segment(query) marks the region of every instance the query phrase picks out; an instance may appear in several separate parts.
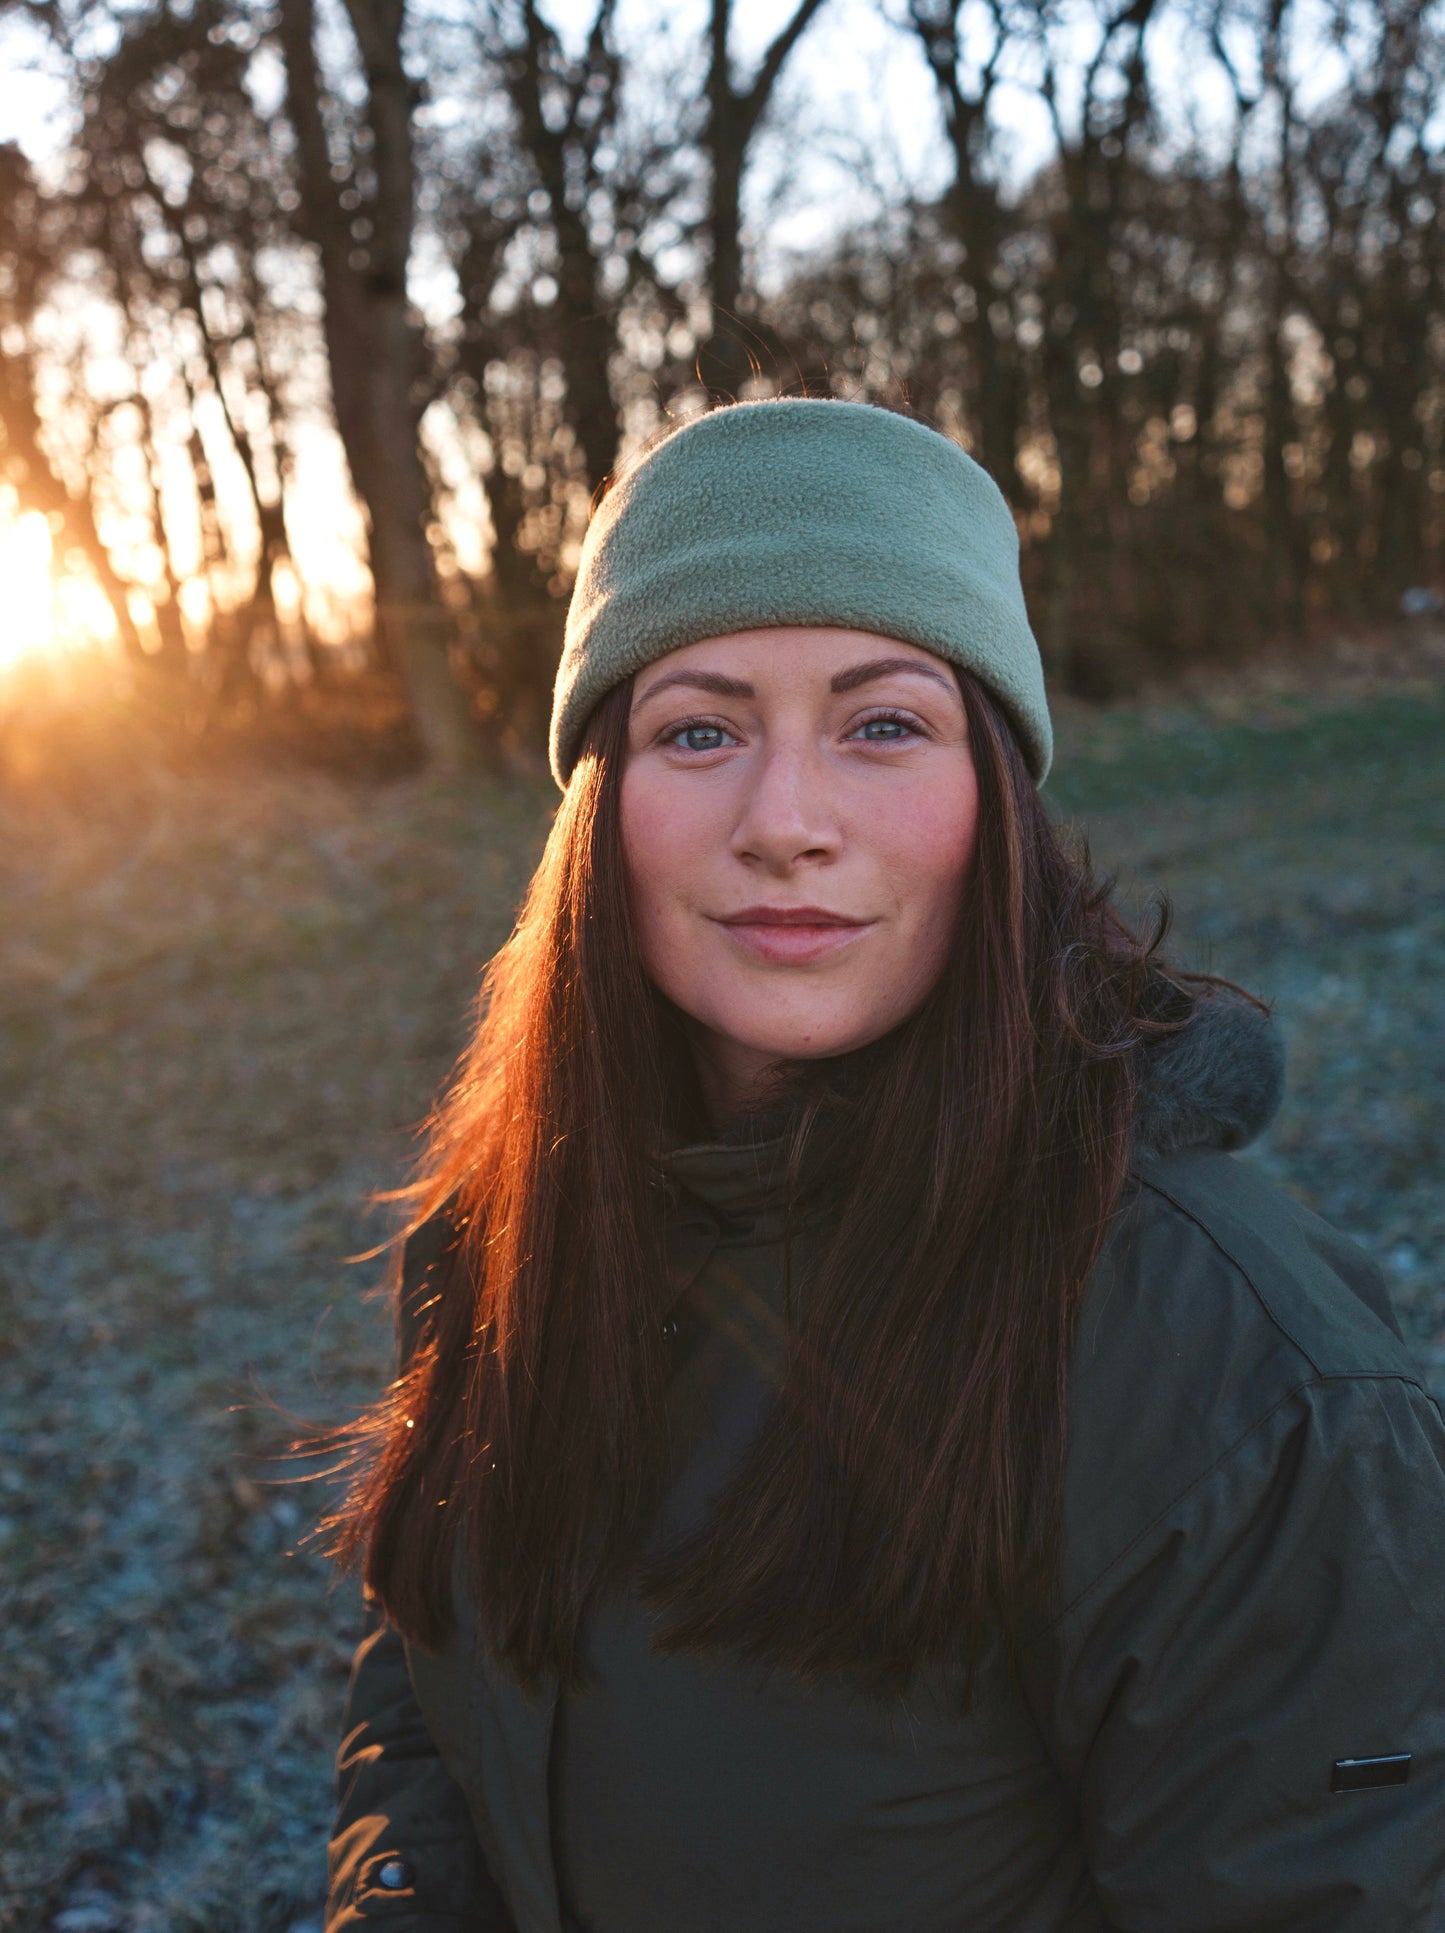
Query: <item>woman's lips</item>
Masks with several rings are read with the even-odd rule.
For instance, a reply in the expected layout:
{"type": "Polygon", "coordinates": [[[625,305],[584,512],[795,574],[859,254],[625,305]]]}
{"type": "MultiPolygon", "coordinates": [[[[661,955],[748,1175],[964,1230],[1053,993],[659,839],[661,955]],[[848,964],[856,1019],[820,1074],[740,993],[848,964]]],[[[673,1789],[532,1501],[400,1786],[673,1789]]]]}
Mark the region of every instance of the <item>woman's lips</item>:
{"type": "Polygon", "coordinates": [[[748,908],[718,921],[738,944],[761,960],[781,964],[807,964],[837,952],[865,933],[874,922],[851,918],[814,907],[780,909],[748,908]]]}

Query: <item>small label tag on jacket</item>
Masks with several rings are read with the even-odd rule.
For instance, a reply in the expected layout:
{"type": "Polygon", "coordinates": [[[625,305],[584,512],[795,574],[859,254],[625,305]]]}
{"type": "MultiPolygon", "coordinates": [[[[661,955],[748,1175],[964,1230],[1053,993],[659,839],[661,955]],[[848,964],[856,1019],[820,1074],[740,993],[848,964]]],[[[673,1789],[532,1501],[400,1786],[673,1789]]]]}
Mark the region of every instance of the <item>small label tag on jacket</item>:
{"type": "Polygon", "coordinates": [[[1330,1790],[1336,1793],[1404,1784],[1408,1780],[1412,1758],[1409,1752],[1375,1757],[1339,1759],[1333,1763],[1330,1790]]]}

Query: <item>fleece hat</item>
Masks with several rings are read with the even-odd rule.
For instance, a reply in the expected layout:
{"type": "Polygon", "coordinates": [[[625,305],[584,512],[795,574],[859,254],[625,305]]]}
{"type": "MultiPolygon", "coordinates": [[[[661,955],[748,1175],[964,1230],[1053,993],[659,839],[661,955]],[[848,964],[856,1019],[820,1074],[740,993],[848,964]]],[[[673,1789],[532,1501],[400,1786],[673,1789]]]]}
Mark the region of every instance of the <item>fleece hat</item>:
{"type": "Polygon", "coordinates": [[[1034,778],[1042,783],[1051,762],[1052,736],[1038,648],[1029,626],[1019,578],[1017,530],[1006,501],[988,474],[959,447],[929,427],[879,407],[825,400],[782,399],[732,405],[701,416],[653,447],[603,498],[586,532],[555,688],[550,741],[553,774],[565,787],[588,717],[601,697],[640,668],[683,645],[744,630],[797,625],[850,627],[914,643],[971,672],[1000,704],[1017,732],[1034,778]]]}

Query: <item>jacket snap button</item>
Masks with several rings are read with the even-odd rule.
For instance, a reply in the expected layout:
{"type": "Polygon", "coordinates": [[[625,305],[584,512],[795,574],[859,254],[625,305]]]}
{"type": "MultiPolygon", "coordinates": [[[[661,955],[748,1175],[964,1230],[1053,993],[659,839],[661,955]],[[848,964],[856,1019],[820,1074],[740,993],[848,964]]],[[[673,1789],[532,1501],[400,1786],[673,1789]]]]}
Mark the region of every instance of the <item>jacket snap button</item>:
{"type": "Polygon", "coordinates": [[[378,1884],[388,1890],[400,1891],[410,1887],[413,1881],[412,1869],[407,1862],[399,1858],[390,1858],[381,1865],[376,1874],[378,1884]]]}

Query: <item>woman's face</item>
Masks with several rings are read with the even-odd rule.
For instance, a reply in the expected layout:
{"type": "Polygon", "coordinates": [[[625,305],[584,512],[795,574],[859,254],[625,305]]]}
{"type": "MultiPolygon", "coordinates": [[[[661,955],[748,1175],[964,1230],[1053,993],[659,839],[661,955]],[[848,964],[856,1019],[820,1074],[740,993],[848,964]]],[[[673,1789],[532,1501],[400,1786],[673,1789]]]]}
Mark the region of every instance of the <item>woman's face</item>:
{"type": "Polygon", "coordinates": [[[635,678],[621,796],[623,842],[644,964],[655,985],[691,1020],[705,1096],[716,1119],[745,1110],[779,1060],[835,1056],[882,1037],[918,1007],[937,979],[949,950],[976,840],[977,788],[960,689],[949,666],[923,649],[871,633],[831,627],[784,627],[742,632],[687,645],[648,665],[635,678]]]}

